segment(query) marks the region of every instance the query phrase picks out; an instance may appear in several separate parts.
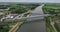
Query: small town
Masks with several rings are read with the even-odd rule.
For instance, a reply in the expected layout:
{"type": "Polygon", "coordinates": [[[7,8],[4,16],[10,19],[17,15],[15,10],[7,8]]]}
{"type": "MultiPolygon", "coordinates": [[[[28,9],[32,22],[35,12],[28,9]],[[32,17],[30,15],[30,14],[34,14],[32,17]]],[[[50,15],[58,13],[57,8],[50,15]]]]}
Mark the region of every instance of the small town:
{"type": "Polygon", "coordinates": [[[47,3],[43,2],[0,2],[0,32],[60,32],[60,3],[53,3],[47,2],[49,3],[45,2],[47,3]]]}

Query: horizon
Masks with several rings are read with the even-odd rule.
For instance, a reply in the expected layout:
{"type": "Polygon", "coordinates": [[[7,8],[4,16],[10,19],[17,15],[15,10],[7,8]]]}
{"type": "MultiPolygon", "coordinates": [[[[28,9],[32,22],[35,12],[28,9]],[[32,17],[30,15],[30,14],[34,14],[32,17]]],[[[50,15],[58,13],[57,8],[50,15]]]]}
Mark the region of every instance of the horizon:
{"type": "Polygon", "coordinates": [[[36,3],[40,3],[38,2],[45,3],[60,3],[60,0],[0,0],[0,2],[23,2],[34,3],[32,2],[36,3]]]}

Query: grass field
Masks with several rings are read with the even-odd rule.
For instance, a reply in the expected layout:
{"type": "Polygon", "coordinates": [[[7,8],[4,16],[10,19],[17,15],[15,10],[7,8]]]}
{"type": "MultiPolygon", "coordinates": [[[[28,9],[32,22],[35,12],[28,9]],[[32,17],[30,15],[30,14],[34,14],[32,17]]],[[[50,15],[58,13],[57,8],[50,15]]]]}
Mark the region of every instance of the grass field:
{"type": "MultiPolygon", "coordinates": [[[[50,16],[51,18],[54,22],[59,19],[60,19],[60,5],[45,5],[44,7],[43,5],[43,10],[45,14],[50,14],[55,16],[50,16]]],[[[49,18],[49,16],[46,21],[46,25],[47,25],[48,32],[54,32],[54,30],[50,23],[49,18]]],[[[60,32],[60,30],[59,26],[57,26],[55,23],[55,27],[57,27],[56,29],[60,32]]]]}
{"type": "Polygon", "coordinates": [[[60,9],[60,5],[45,5],[44,8],[55,8],[60,9]]]}

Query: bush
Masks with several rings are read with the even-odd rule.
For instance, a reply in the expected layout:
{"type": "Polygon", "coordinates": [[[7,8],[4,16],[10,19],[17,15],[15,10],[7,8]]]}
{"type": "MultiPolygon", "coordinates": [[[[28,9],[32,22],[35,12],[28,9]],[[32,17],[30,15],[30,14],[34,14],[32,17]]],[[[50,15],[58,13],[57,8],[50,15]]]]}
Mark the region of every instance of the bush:
{"type": "Polygon", "coordinates": [[[8,32],[10,28],[9,27],[8,25],[0,25],[0,32],[8,32]]]}
{"type": "Polygon", "coordinates": [[[54,25],[58,32],[60,32],[60,27],[56,22],[54,25]]]}

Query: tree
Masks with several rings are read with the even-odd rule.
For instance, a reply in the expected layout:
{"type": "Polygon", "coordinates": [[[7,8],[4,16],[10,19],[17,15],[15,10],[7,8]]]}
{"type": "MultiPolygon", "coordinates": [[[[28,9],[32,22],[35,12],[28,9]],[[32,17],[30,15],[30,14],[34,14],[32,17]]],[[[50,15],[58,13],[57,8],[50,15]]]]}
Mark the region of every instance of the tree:
{"type": "Polygon", "coordinates": [[[15,6],[15,11],[12,11],[12,13],[19,13],[17,14],[21,13],[20,14],[28,11],[27,10],[27,9],[23,7],[19,6],[17,6],[16,8],[15,6]]]}

